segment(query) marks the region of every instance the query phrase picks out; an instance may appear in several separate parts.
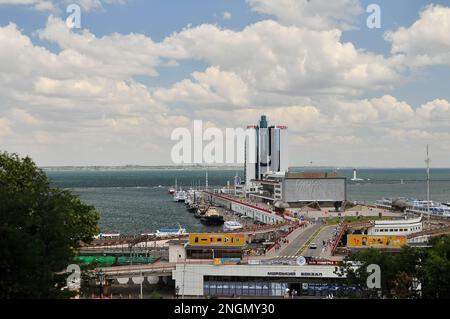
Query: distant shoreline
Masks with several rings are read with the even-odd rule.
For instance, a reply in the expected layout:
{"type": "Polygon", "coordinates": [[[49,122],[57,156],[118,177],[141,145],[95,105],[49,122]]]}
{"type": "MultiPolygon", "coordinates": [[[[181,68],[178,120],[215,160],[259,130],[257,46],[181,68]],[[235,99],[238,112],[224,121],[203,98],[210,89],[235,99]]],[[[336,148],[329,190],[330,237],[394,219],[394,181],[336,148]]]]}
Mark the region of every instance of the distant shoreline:
{"type": "Polygon", "coordinates": [[[100,170],[104,171],[107,170],[237,170],[235,169],[244,170],[243,164],[242,166],[140,166],[130,165],[128,166],[45,166],[39,167],[44,171],[67,170],[87,170],[85,171],[100,170]]]}
{"type": "MultiPolygon", "coordinates": [[[[81,170],[91,171],[100,170],[104,171],[109,170],[184,170],[244,170],[244,165],[235,166],[231,165],[215,166],[205,166],[191,165],[187,166],[167,165],[152,166],[128,165],[122,166],[40,166],[41,170],[47,171],[81,170]]],[[[355,169],[355,167],[343,167],[319,166],[315,167],[307,166],[292,166],[293,170],[351,170],[355,169]]],[[[422,167],[356,167],[356,169],[359,170],[426,170],[422,167]]],[[[430,170],[445,170],[450,168],[444,167],[435,167],[430,170]]]]}

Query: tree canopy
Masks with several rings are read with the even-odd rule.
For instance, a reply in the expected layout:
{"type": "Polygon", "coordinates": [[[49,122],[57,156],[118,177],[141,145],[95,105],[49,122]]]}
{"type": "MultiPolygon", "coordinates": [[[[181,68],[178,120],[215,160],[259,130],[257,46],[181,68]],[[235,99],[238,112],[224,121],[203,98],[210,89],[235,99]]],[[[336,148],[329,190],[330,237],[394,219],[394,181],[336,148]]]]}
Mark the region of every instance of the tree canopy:
{"type": "Polygon", "coordinates": [[[89,243],[98,231],[97,223],[99,216],[94,207],[82,203],[80,199],[68,191],[52,188],[45,173],[28,157],[20,158],[17,154],[0,153],[0,298],[62,298],[70,296],[69,292],[60,289],[65,286],[66,274],[61,274],[73,261],[76,251],[81,241],[89,243]]]}
{"type": "Polygon", "coordinates": [[[350,253],[341,264],[338,273],[346,275],[347,284],[359,287],[360,297],[369,298],[377,298],[380,296],[387,298],[450,298],[450,236],[441,236],[430,241],[431,247],[427,248],[421,248],[406,246],[403,247],[400,252],[390,252],[374,249],[372,248],[368,250],[350,253]],[[379,265],[381,270],[381,290],[368,289],[366,282],[369,275],[366,267],[372,264],[379,265]],[[420,290],[413,287],[419,283],[420,290]],[[356,261],[359,266],[354,266],[356,261]]]}

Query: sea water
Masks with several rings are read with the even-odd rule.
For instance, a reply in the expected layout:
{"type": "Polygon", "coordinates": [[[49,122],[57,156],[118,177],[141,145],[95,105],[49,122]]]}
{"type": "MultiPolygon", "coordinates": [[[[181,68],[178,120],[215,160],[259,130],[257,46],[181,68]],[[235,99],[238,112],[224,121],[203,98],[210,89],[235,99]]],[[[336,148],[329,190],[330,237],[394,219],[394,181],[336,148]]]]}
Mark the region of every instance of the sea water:
{"type": "MultiPolygon", "coordinates": [[[[168,188],[173,186],[177,177],[178,186],[184,189],[198,185],[205,186],[205,171],[200,169],[186,169],[182,170],[168,169],[51,169],[45,171],[49,177],[53,186],[68,189],[79,196],[86,203],[94,206],[102,214],[99,223],[101,231],[107,233],[136,234],[153,232],[158,228],[183,226],[190,232],[221,229],[218,227],[203,226],[191,213],[187,212],[184,203],[177,203],[172,201],[172,195],[168,195],[168,188]]],[[[421,199],[426,199],[426,174],[424,169],[358,169],[358,177],[365,181],[352,182],[353,171],[349,169],[337,170],[339,176],[345,176],[349,178],[347,190],[348,199],[352,201],[360,201],[373,202],[384,197],[409,197],[421,199]]],[[[450,169],[431,169],[431,200],[443,202],[450,202],[450,169]]],[[[229,180],[232,185],[235,174],[243,177],[243,170],[236,169],[216,169],[208,171],[208,180],[211,187],[225,186],[229,180]]]]}

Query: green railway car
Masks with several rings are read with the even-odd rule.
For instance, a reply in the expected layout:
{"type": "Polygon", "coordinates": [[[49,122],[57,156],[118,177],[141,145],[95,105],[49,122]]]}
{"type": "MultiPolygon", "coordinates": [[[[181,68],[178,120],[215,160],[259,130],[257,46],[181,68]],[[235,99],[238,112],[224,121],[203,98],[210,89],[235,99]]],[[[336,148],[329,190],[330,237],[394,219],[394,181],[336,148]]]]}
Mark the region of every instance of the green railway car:
{"type": "Polygon", "coordinates": [[[129,265],[134,264],[132,265],[139,264],[151,264],[153,263],[158,259],[154,257],[118,257],[117,260],[117,265],[129,265]]]}
{"type": "Polygon", "coordinates": [[[116,257],[110,256],[77,256],[74,261],[78,264],[83,265],[85,266],[90,265],[95,263],[95,265],[103,267],[108,267],[113,266],[116,262],[116,257]]]}
{"type": "Polygon", "coordinates": [[[110,267],[116,265],[120,266],[123,265],[151,264],[155,262],[159,258],[151,257],[142,257],[138,256],[134,257],[127,257],[123,256],[119,257],[109,256],[77,256],[75,259],[75,263],[84,266],[95,264],[95,266],[104,267],[110,267]]]}

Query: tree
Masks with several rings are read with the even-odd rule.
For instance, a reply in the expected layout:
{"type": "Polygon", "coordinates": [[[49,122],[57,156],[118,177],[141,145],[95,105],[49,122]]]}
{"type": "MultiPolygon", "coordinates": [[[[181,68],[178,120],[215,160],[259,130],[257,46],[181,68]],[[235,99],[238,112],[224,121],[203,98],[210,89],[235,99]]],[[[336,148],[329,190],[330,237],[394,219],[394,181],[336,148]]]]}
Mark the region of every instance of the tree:
{"type": "Polygon", "coordinates": [[[423,298],[437,298],[450,299],[450,236],[443,236],[432,240],[432,247],[427,252],[426,258],[423,262],[422,273],[422,280],[423,298]]]}
{"type": "Polygon", "coordinates": [[[398,252],[394,253],[372,248],[364,251],[354,252],[348,255],[341,265],[338,271],[341,275],[346,274],[347,285],[357,286],[363,298],[378,298],[377,290],[367,288],[367,279],[369,275],[367,271],[367,267],[372,264],[380,266],[381,274],[381,293],[383,297],[392,298],[414,298],[418,297],[413,287],[414,278],[421,281],[422,277],[421,263],[424,259],[426,254],[422,249],[405,246],[398,252]],[[356,268],[355,263],[358,265],[356,268]]]}
{"type": "Polygon", "coordinates": [[[415,293],[412,289],[413,285],[413,277],[411,277],[408,273],[404,272],[398,272],[394,278],[393,283],[391,290],[391,294],[394,298],[403,299],[409,299],[415,297],[415,293]]]}
{"type": "Polygon", "coordinates": [[[372,248],[364,251],[351,252],[340,265],[339,273],[342,275],[346,274],[347,285],[357,287],[359,292],[359,297],[366,298],[377,298],[378,294],[377,290],[367,288],[367,279],[370,274],[367,270],[369,265],[375,264],[380,266],[381,270],[381,290],[383,295],[387,295],[389,290],[390,281],[392,277],[392,271],[393,269],[392,260],[381,251],[372,248]]]}
{"type": "Polygon", "coordinates": [[[69,264],[73,263],[75,253],[81,242],[90,242],[98,230],[97,224],[99,216],[94,207],[83,204],[78,197],[65,190],[51,188],[46,174],[36,166],[30,158],[20,158],[17,154],[0,153],[0,298],[63,298],[71,296],[69,292],[60,289],[65,286],[66,274],[62,274],[69,264]]]}

